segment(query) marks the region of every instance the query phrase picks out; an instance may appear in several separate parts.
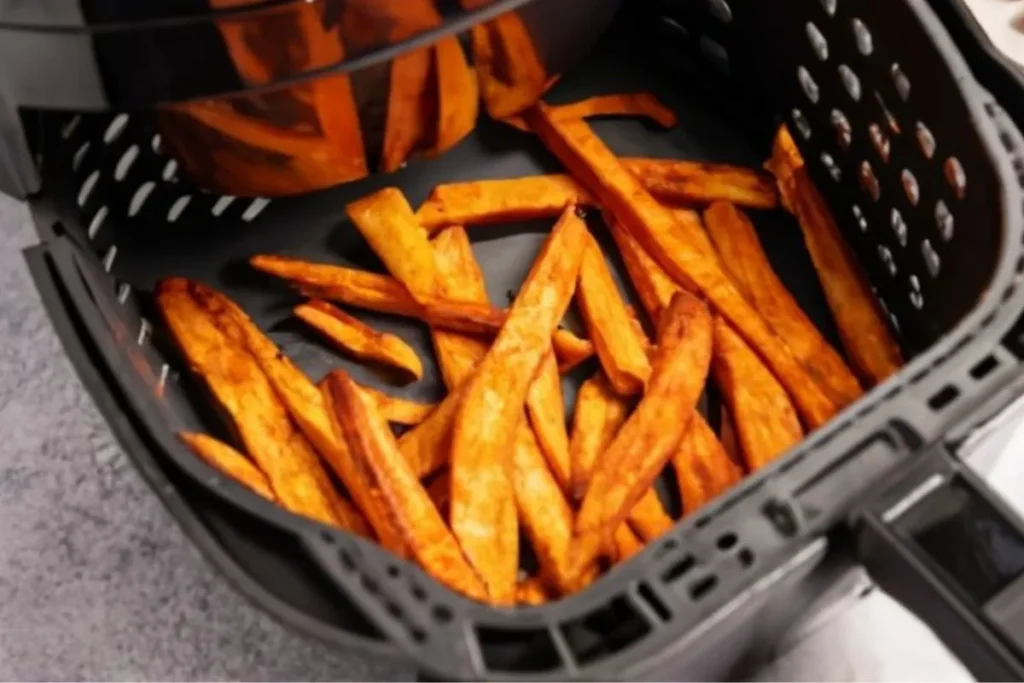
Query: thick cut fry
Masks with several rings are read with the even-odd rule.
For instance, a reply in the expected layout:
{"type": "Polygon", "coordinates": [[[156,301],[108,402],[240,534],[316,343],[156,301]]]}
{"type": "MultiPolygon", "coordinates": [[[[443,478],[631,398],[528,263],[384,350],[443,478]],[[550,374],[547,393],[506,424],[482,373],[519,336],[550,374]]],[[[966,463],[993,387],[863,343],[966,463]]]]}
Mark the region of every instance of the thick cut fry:
{"type": "Polygon", "coordinates": [[[640,499],[629,513],[628,523],[639,536],[646,541],[652,541],[671,529],[676,522],[669,516],[653,488],[651,488],[640,499]]]}
{"type": "Polygon", "coordinates": [[[742,480],[744,474],[742,469],[730,458],[710,427],[704,419],[692,419],[690,424],[672,460],[681,495],[684,516],[692,513],[742,480]]]}
{"type": "Polygon", "coordinates": [[[585,567],[602,549],[639,500],[648,493],[655,479],[676,451],[690,420],[703,389],[711,359],[712,345],[712,322],[706,307],[692,295],[679,291],[666,310],[658,339],[658,350],[654,355],[652,376],[645,395],[599,461],[577,517],[573,559],[574,568],[585,567]]]}
{"type": "Polygon", "coordinates": [[[359,320],[326,302],[319,300],[312,300],[294,308],[295,315],[323,335],[339,349],[363,360],[373,361],[403,370],[417,380],[423,377],[423,367],[415,351],[400,338],[391,334],[378,332],[359,320]]]}
{"type": "Polygon", "coordinates": [[[475,75],[468,64],[460,42],[455,36],[439,40],[434,46],[438,91],[438,106],[436,142],[429,154],[439,154],[452,148],[474,129],[478,113],[479,94],[475,75]]]}
{"type": "Polygon", "coordinates": [[[541,62],[526,25],[515,11],[510,11],[489,22],[475,26],[471,32],[474,59],[482,98],[490,117],[500,120],[518,114],[541,98],[550,82],[544,66],[541,62]]]}
{"type": "Polygon", "coordinates": [[[735,464],[741,466],[745,461],[736,431],[734,421],[725,405],[722,405],[720,412],[720,425],[719,436],[721,444],[726,453],[735,464]]]}
{"type": "MultiPolygon", "coordinates": [[[[287,281],[299,287],[307,295],[377,312],[420,319],[438,329],[460,332],[471,336],[494,337],[504,323],[507,312],[483,301],[467,300],[465,296],[454,296],[465,288],[456,288],[455,275],[463,266],[453,261],[447,265],[441,261],[446,257],[442,252],[448,240],[439,236],[433,241],[435,260],[446,298],[424,297],[422,303],[416,301],[402,283],[391,277],[341,266],[306,262],[281,256],[259,255],[250,258],[251,265],[261,271],[287,281]]],[[[563,373],[595,354],[592,344],[564,329],[558,329],[551,339],[563,373]]],[[[478,339],[471,345],[486,349],[487,345],[478,339]]],[[[447,360],[442,353],[441,362],[443,373],[447,360]]],[[[454,228],[456,234],[465,232],[460,228],[454,228]]]]}
{"type": "Polygon", "coordinates": [[[613,562],[617,564],[627,561],[635,555],[643,550],[644,543],[631,528],[629,524],[623,523],[616,530],[614,535],[612,552],[614,553],[612,558],[613,562]]]}
{"type": "Polygon", "coordinates": [[[603,372],[599,371],[581,385],[577,395],[570,446],[571,475],[571,491],[574,500],[581,500],[589,487],[590,478],[598,458],[624,423],[629,413],[630,401],[616,393],[603,372]]]}
{"type": "Polygon", "coordinates": [[[465,386],[461,386],[456,390],[449,394],[423,422],[400,437],[399,448],[419,477],[423,478],[436,472],[449,463],[451,428],[465,391],[465,386]]]}
{"type": "Polygon", "coordinates": [[[872,386],[881,382],[899,370],[904,363],[900,349],[893,336],[863,273],[845,242],[826,204],[804,167],[798,151],[787,130],[783,126],[776,139],[772,168],[779,180],[780,187],[797,217],[809,252],[837,326],[843,346],[852,366],[864,382],[872,386]]]}
{"type": "Polygon", "coordinates": [[[862,390],[859,383],[842,358],[807,317],[773,270],[767,256],[763,251],[754,226],[745,215],[730,204],[720,202],[712,205],[705,211],[705,224],[728,272],[741,292],[775,332],[786,344],[811,377],[820,385],[839,406],[845,406],[860,397],[862,390]]]}
{"type": "Polygon", "coordinates": [[[583,121],[560,122],[552,120],[546,107],[539,105],[526,113],[527,122],[549,148],[627,229],[677,282],[693,282],[714,307],[750,342],[791,394],[805,422],[812,428],[823,425],[838,408],[807,374],[785,346],[730,282],[713,251],[704,248],[707,237],[660,205],[620,163],[616,157],[583,121]]]}
{"type": "Polygon", "coordinates": [[[545,243],[519,294],[499,335],[467,386],[453,427],[451,452],[452,484],[451,518],[453,531],[487,585],[492,598],[499,603],[514,603],[518,555],[518,534],[514,491],[510,483],[508,454],[521,418],[529,385],[550,346],[551,336],[568,307],[578,273],[587,227],[570,206],[545,243]]]}
{"type": "Polygon", "coordinates": [[[516,596],[516,604],[523,606],[538,606],[546,603],[549,599],[547,591],[542,580],[538,577],[534,577],[520,582],[517,587],[516,596]]]}
{"type": "Polygon", "coordinates": [[[191,451],[215,469],[266,499],[276,502],[277,499],[265,474],[247,457],[230,446],[206,434],[181,432],[178,436],[191,451]]]}
{"type": "MultiPolygon", "coordinates": [[[[422,403],[398,397],[391,396],[375,388],[361,385],[361,389],[375,402],[377,409],[389,423],[407,426],[413,426],[422,423],[436,408],[438,404],[430,403],[422,403]]],[[[318,389],[322,392],[324,387],[322,380],[318,385],[318,389]]]]}
{"type": "Polygon", "coordinates": [[[390,428],[373,403],[347,375],[339,370],[327,376],[324,398],[336,437],[345,442],[357,466],[372,483],[372,495],[377,498],[377,507],[387,510],[411,555],[428,574],[457,591],[477,600],[488,600],[484,584],[473,569],[424,488],[399,451],[390,428]]]}
{"type": "Polygon", "coordinates": [[[223,332],[213,316],[194,297],[189,282],[178,277],[161,281],[156,294],[157,303],[172,335],[194,373],[201,379],[238,434],[246,450],[266,476],[277,500],[287,510],[322,522],[366,534],[360,519],[333,487],[315,452],[306,439],[296,428],[257,361],[244,347],[233,343],[229,335],[223,332]]]}
{"type": "Polygon", "coordinates": [[[588,235],[581,265],[577,293],[577,303],[601,364],[612,386],[622,395],[632,395],[642,391],[650,375],[650,365],[644,349],[645,334],[638,336],[629,312],[597,242],[588,235]]]}
{"type": "Polygon", "coordinates": [[[571,471],[569,448],[569,440],[566,424],[560,373],[553,353],[549,353],[545,358],[530,386],[527,396],[527,412],[530,425],[536,435],[538,443],[556,480],[563,491],[567,491],[570,483],[571,471]]]}
{"type": "Polygon", "coordinates": [[[432,93],[428,92],[431,80],[431,70],[434,66],[434,51],[430,48],[421,48],[399,55],[393,59],[390,66],[390,85],[383,148],[380,164],[383,172],[393,172],[400,168],[427,134],[433,118],[431,108],[432,93]]]}
{"type": "Polygon", "coordinates": [[[198,303],[215,319],[218,326],[234,346],[247,349],[254,356],[293,420],[338,476],[376,534],[382,546],[401,556],[405,556],[406,552],[403,541],[390,516],[378,506],[372,483],[353,459],[345,443],[334,435],[322,396],[312,381],[284,355],[276,345],[253,322],[242,309],[224,295],[207,287],[193,283],[190,290],[198,303]]]}
{"type": "Polygon", "coordinates": [[[733,417],[747,467],[754,471],[766,465],[803,439],[803,434],[799,420],[788,395],[776,379],[764,366],[740,336],[723,319],[715,317],[715,346],[713,368],[714,376],[733,417]]]}
{"type": "Polygon", "coordinates": [[[670,303],[672,296],[681,288],[665,272],[657,262],[649,255],[641,244],[613,217],[607,215],[607,223],[624,263],[626,270],[650,321],[657,327],[663,309],[670,303]]]}
{"type": "MultiPolygon", "coordinates": [[[[595,206],[598,202],[585,187],[569,176],[556,174],[516,178],[473,181],[436,186],[416,214],[424,228],[433,231],[450,224],[478,225],[556,217],[567,203],[574,202],[586,206],[595,206]]],[[[750,208],[773,208],[777,203],[774,187],[769,177],[759,172],[735,166],[702,164],[682,161],[639,158],[624,158],[620,162],[656,199],[669,204],[704,204],[722,200],[750,208]]]]}
{"type": "MultiPolygon", "coordinates": [[[[602,95],[596,96],[566,105],[552,106],[552,115],[560,119],[585,118],[607,116],[640,117],[647,118],[664,128],[673,128],[678,122],[676,114],[649,92],[635,92],[637,93],[602,95]]],[[[504,122],[522,131],[529,131],[521,116],[504,119],[504,122]]]]}
{"type": "Polygon", "coordinates": [[[425,232],[421,229],[413,212],[402,192],[396,188],[384,188],[375,193],[346,205],[346,213],[390,272],[406,287],[415,300],[428,296],[438,297],[442,294],[441,284],[436,274],[435,259],[425,232]]]}

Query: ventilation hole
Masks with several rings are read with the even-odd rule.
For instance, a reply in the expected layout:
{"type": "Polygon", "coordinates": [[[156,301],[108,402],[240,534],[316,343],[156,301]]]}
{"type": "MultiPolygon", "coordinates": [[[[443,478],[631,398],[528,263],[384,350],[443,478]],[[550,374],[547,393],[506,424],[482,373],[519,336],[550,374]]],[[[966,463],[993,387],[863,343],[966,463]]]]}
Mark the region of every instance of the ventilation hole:
{"type": "Polygon", "coordinates": [[[921,245],[922,255],[927,269],[932,278],[939,276],[941,268],[941,259],[929,240],[925,238],[921,245]]]}
{"type": "Polygon", "coordinates": [[[77,129],[81,122],[81,115],[75,115],[68,120],[61,128],[61,137],[66,140],[71,138],[77,129]]]}
{"type": "Polygon", "coordinates": [[[920,310],[923,308],[924,302],[923,295],[921,291],[919,278],[915,275],[911,275],[909,279],[910,287],[911,289],[909,297],[911,302],[915,309],[920,310]]]}
{"type": "Polygon", "coordinates": [[[901,214],[895,207],[890,214],[890,225],[901,247],[906,247],[908,239],[908,227],[901,214]]]}
{"type": "Polygon", "coordinates": [[[891,155],[891,144],[889,139],[878,124],[872,123],[869,127],[869,136],[874,147],[877,153],[884,163],[888,163],[891,155]]]}
{"type": "Polygon", "coordinates": [[[99,170],[95,170],[86,178],[81,187],[77,199],[79,207],[84,207],[88,200],[99,179],[100,175],[99,170]]]}
{"type": "Polygon", "coordinates": [[[115,168],[114,177],[116,181],[123,181],[127,175],[139,154],[139,150],[138,146],[133,144],[121,156],[115,168]]]}
{"type": "Polygon", "coordinates": [[[111,272],[117,255],[118,250],[116,245],[111,245],[102,259],[102,265],[105,272],[111,272]]]}
{"type": "Polygon", "coordinates": [[[400,574],[400,570],[398,566],[394,564],[388,564],[386,571],[389,577],[393,578],[397,578],[400,574]]]}
{"type": "Polygon", "coordinates": [[[750,568],[754,563],[755,557],[753,552],[748,548],[741,548],[737,554],[737,558],[743,568],[750,568]]]}
{"type": "Polygon", "coordinates": [[[928,405],[934,410],[942,410],[956,400],[959,396],[960,392],[954,385],[947,385],[931,397],[928,401],[928,405]]]}
{"type": "Polygon", "coordinates": [[[387,611],[391,617],[397,620],[403,620],[403,613],[399,605],[392,601],[389,600],[385,602],[385,607],[387,611]]]}
{"type": "Polygon", "coordinates": [[[432,610],[432,615],[434,620],[440,623],[449,623],[453,618],[453,614],[447,606],[441,605],[435,605],[432,610]]]}
{"type": "Polygon", "coordinates": [[[167,220],[170,224],[176,222],[188,206],[191,200],[191,196],[185,195],[178,198],[171,207],[167,216],[167,220]]]}
{"type": "Polygon", "coordinates": [[[841,81],[850,97],[855,101],[860,101],[862,92],[860,79],[851,68],[844,64],[838,68],[841,81]]]}
{"type": "Polygon", "coordinates": [[[930,160],[934,157],[937,145],[936,141],[930,129],[921,122],[917,122],[916,127],[918,144],[925,157],[930,160]]]}
{"type": "Polygon", "coordinates": [[[920,187],[916,178],[912,172],[905,168],[901,173],[901,181],[908,200],[912,206],[917,206],[920,200],[920,187]]]}
{"type": "Polygon", "coordinates": [[[866,232],[868,228],[868,224],[866,219],[861,208],[857,205],[852,206],[852,212],[854,216],[858,226],[862,232],[866,232]]]}
{"type": "Polygon", "coordinates": [[[728,73],[730,69],[730,65],[728,52],[724,46],[720,43],[706,35],[702,35],[699,39],[698,44],[703,55],[722,72],[728,73]]]}
{"type": "Polygon", "coordinates": [[[699,601],[713,590],[717,584],[717,577],[714,575],[709,575],[691,585],[689,592],[691,599],[695,601],[699,601]]]}
{"type": "Polygon", "coordinates": [[[162,138],[160,134],[155,134],[151,140],[151,147],[154,153],[158,154],[158,155],[163,153],[162,142],[162,138]]]}
{"type": "Polygon", "coordinates": [[[380,591],[379,585],[373,577],[363,574],[361,577],[362,588],[370,595],[378,595],[380,591]]]}
{"type": "Polygon", "coordinates": [[[695,525],[698,529],[706,527],[710,523],[712,518],[707,516],[703,517],[700,517],[696,520],[695,525]]]}
{"type": "Polygon", "coordinates": [[[961,163],[956,157],[950,157],[945,161],[944,168],[947,181],[955,193],[958,199],[963,199],[966,194],[966,188],[967,178],[961,163]]]}
{"type": "Polygon", "coordinates": [[[855,17],[852,21],[852,28],[858,50],[862,55],[867,56],[871,55],[873,51],[873,37],[869,30],[862,20],[855,17]]]}
{"type": "Polygon", "coordinates": [[[810,125],[803,113],[798,109],[794,109],[792,112],[792,119],[799,133],[804,140],[809,140],[812,134],[812,130],[810,125]]]}
{"type": "Polygon", "coordinates": [[[692,556],[687,555],[664,571],[662,575],[662,581],[665,583],[672,583],[678,580],[687,574],[692,569],[696,566],[696,561],[692,556]]]}
{"type": "MultiPolygon", "coordinates": [[[[610,601],[607,605],[598,608],[577,618],[564,622],[560,627],[567,645],[580,666],[585,666],[623,651],[649,634],[653,628],[648,622],[622,595],[610,601]]],[[[527,653],[526,659],[532,658],[533,653],[527,653]]]]}
{"type": "Polygon", "coordinates": [[[216,217],[221,216],[231,204],[235,201],[235,197],[231,196],[221,196],[213,206],[211,212],[216,217]]]}
{"type": "Polygon", "coordinates": [[[663,622],[667,622],[671,618],[671,613],[666,605],[656,594],[651,586],[645,582],[641,582],[637,588],[637,592],[640,597],[652,610],[658,618],[663,622]]]}
{"type": "Polygon", "coordinates": [[[820,157],[823,164],[826,168],[834,181],[839,182],[842,176],[841,169],[836,164],[832,156],[826,152],[822,152],[821,157],[820,157]]]}
{"type": "Polygon", "coordinates": [[[878,245],[877,249],[878,249],[879,256],[891,276],[895,276],[897,273],[897,267],[890,250],[884,245],[878,245]]]}
{"type": "Polygon", "coordinates": [[[130,202],[128,213],[129,217],[134,217],[140,212],[144,204],[155,188],[155,183],[151,181],[147,181],[137,189],[130,202]]]}
{"type": "Polygon", "coordinates": [[[980,380],[987,376],[999,366],[999,361],[993,356],[987,356],[970,369],[970,375],[976,380],[980,380]]]}
{"type": "Polygon", "coordinates": [[[80,167],[91,146],[90,142],[86,140],[78,149],[75,153],[72,160],[72,170],[77,171],[80,167]]]}
{"type": "Polygon", "coordinates": [[[890,74],[897,92],[901,99],[905,102],[909,100],[911,89],[911,84],[909,79],[903,71],[898,63],[894,63],[890,69],[890,74]]]}
{"type": "Polygon", "coordinates": [[[860,163],[859,172],[859,180],[862,188],[872,200],[877,202],[880,197],[880,186],[877,178],[870,163],[866,161],[860,163]]]}
{"type": "Polygon", "coordinates": [[[828,42],[817,27],[811,22],[807,22],[805,27],[808,40],[816,56],[822,61],[827,61],[829,53],[828,42]]]}
{"type": "Polygon", "coordinates": [[[129,120],[128,114],[118,114],[109,124],[104,133],[103,139],[104,143],[109,145],[116,140],[122,134],[129,120]]]}
{"type": "Polygon", "coordinates": [[[847,151],[852,141],[852,129],[848,120],[844,114],[837,109],[833,109],[831,115],[831,122],[836,132],[837,138],[837,143],[842,150],[847,151]]]}
{"type": "Polygon", "coordinates": [[[324,529],[320,534],[321,541],[327,545],[334,545],[335,539],[333,533],[324,529]]]}
{"type": "Polygon", "coordinates": [[[176,160],[170,159],[166,164],[162,172],[162,179],[167,182],[176,182],[176,176],[178,168],[178,164],[176,160]]]}
{"type": "Polygon", "coordinates": [[[826,13],[831,17],[835,15],[837,7],[837,0],[821,0],[822,6],[826,13]]]}
{"type": "Polygon", "coordinates": [[[242,221],[251,222],[262,213],[262,212],[270,202],[270,199],[260,198],[256,198],[251,202],[242,215],[242,221]]]}
{"type": "Polygon", "coordinates": [[[944,201],[940,200],[936,203],[935,212],[935,218],[939,233],[943,240],[948,241],[953,237],[955,224],[955,219],[950,211],[944,201]]]}
{"type": "Polygon", "coordinates": [[[116,298],[119,304],[124,305],[127,303],[131,295],[132,291],[131,285],[127,283],[123,283],[119,285],[116,296],[116,298]]]}
{"type": "Polygon", "coordinates": [[[722,535],[717,539],[716,544],[719,550],[724,552],[732,550],[736,545],[738,541],[736,534],[730,532],[722,535]]]}
{"type": "Polygon", "coordinates": [[[820,92],[818,86],[809,72],[803,65],[798,68],[798,79],[802,88],[804,93],[811,102],[816,104],[819,100],[820,96],[820,92]]]}
{"type": "Polygon", "coordinates": [[[728,23],[732,21],[733,15],[730,5],[724,0],[708,0],[708,7],[711,14],[717,19],[723,23],[728,23]]]}
{"type": "Polygon", "coordinates": [[[413,584],[411,587],[411,592],[414,598],[418,601],[422,602],[427,599],[427,594],[425,589],[421,585],[417,584],[413,584]]]}
{"type": "Polygon", "coordinates": [[[109,212],[108,207],[104,204],[97,212],[88,226],[87,233],[89,239],[91,240],[95,238],[99,230],[103,224],[109,212]]]}
{"type": "Polygon", "coordinates": [[[411,638],[417,643],[422,643],[426,641],[426,633],[420,628],[416,626],[410,626],[409,631],[411,638]]]}
{"type": "Polygon", "coordinates": [[[890,110],[881,94],[877,91],[874,93],[876,100],[879,105],[886,120],[887,125],[892,133],[898,135],[901,133],[901,129],[897,120],[890,110]]]}

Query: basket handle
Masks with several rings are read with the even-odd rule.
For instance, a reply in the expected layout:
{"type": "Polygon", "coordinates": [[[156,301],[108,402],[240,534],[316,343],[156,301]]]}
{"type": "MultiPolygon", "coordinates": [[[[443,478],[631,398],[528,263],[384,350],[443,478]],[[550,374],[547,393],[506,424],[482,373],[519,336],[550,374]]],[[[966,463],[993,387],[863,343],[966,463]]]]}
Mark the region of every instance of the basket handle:
{"type": "Polygon", "coordinates": [[[922,619],[979,680],[1024,680],[1024,522],[991,488],[947,452],[921,459],[918,466],[853,516],[857,550],[863,564],[880,587],[922,619]]]}

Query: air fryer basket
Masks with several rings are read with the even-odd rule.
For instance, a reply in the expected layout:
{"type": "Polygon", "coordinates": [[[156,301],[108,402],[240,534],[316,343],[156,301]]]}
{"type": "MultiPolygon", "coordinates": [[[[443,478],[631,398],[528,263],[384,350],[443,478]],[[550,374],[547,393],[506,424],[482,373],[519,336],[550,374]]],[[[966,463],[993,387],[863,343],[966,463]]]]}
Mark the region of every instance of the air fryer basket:
{"type": "MultiPolygon", "coordinates": [[[[293,300],[244,267],[247,254],[274,251],[376,267],[373,258],[342,217],[345,202],[386,184],[400,185],[415,205],[437,183],[461,179],[513,176],[558,168],[534,139],[489,123],[443,159],[411,166],[399,174],[274,203],[208,195],[178,180],[145,114],[42,115],[38,123],[43,192],[32,201],[43,244],[29,254],[34,274],[75,366],[140,468],[185,527],[244,591],[272,611],[338,642],[381,651],[394,645],[424,669],[447,678],[544,678],[721,677],[747,646],[768,636],[802,584],[830,552],[853,546],[881,584],[918,612],[981,679],[1024,677],[1024,526],[953,457],[957,441],[1021,392],[1020,315],[1024,302],[1018,283],[1024,268],[1024,142],[1013,120],[978,81],[925,1],[813,0],[708,0],[690,3],[631,3],[588,65],[567,77],[551,95],[552,102],[615,90],[650,88],[680,112],[680,130],[656,135],[638,123],[598,122],[596,131],[619,153],[759,164],[777,122],[788,122],[821,189],[892,318],[910,362],[902,373],[876,388],[771,467],[747,481],[579,595],[539,608],[502,611],[467,602],[372,544],[285,514],[213,472],[188,454],[172,436],[185,425],[213,428],[164,339],[146,295],[158,278],[172,273],[202,279],[230,293],[314,378],[341,361],[282,324],[293,300]],[[120,181],[117,166],[133,145],[139,151],[120,181]]],[[[791,219],[775,212],[754,217],[777,270],[818,324],[831,331],[819,288],[791,219]]],[[[546,225],[531,233],[485,228],[470,231],[494,298],[500,301],[522,276],[546,225]]],[[[974,72],[1024,122],[1019,85],[975,49],[974,72]]],[[[421,328],[376,316],[371,322],[429,348],[421,328]]],[[[437,377],[429,377],[405,395],[433,399],[437,377]]]]}

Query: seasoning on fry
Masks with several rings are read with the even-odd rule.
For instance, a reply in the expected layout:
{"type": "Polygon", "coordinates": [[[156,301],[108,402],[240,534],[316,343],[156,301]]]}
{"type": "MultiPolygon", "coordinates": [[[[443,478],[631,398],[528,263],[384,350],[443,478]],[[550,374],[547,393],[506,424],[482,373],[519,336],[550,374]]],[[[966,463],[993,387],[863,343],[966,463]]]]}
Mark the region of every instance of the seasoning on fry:
{"type": "Polygon", "coordinates": [[[182,432],[177,435],[191,451],[215,469],[266,499],[276,503],[277,499],[265,474],[248,458],[230,446],[206,434],[182,432]]]}
{"type": "MultiPolygon", "coordinates": [[[[587,118],[608,116],[637,117],[647,118],[664,128],[673,128],[679,121],[673,111],[662,103],[649,91],[623,94],[601,95],[588,98],[574,103],[552,107],[553,116],[562,119],[587,118]]],[[[521,117],[504,118],[504,122],[522,131],[528,131],[528,128],[521,117]]]]}

